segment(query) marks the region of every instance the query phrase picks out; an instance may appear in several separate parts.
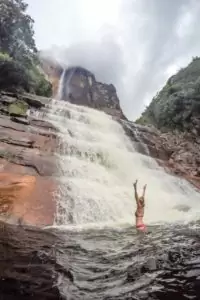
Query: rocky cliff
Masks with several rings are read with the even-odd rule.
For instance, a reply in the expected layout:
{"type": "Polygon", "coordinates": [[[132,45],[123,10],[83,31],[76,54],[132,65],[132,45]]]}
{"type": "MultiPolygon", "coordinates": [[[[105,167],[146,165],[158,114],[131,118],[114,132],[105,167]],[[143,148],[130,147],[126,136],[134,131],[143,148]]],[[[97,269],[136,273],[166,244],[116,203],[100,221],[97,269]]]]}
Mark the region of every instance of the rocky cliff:
{"type": "Polygon", "coordinates": [[[60,78],[61,78],[63,70],[62,66],[56,61],[51,58],[47,56],[42,53],[40,53],[40,59],[41,67],[44,72],[44,74],[46,74],[47,79],[51,82],[52,86],[52,97],[56,98],[58,91],[60,78]]]}
{"type": "Polygon", "coordinates": [[[116,89],[113,84],[108,84],[102,83],[97,81],[94,75],[90,71],[85,69],[81,67],[75,67],[65,68],[61,66],[58,62],[50,58],[41,55],[41,63],[44,71],[52,84],[53,88],[53,97],[59,97],[59,99],[67,101],[79,105],[83,105],[87,106],[104,111],[109,114],[118,118],[126,119],[122,111],[116,89]]]}
{"type": "Polygon", "coordinates": [[[56,183],[52,176],[56,171],[56,161],[54,157],[54,153],[57,143],[56,130],[50,123],[34,119],[31,115],[31,111],[35,109],[40,110],[49,99],[28,94],[18,95],[2,92],[0,95],[0,185],[0,219],[15,224],[40,225],[49,225],[53,224],[54,216],[56,205],[53,198],[53,193],[56,183]]]}
{"type": "Polygon", "coordinates": [[[95,77],[92,73],[85,69],[80,67],[75,67],[67,69],[64,73],[63,78],[63,83],[61,93],[61,98],[66,101],[69,101],[76,104],[88,106],[97,109],[105,111],[105,112],[114,116],[118,118],[125,118],[121,109],[119,101],[115,87],[111,84],[107,84],[96,81],[95,77]]]}
{"type": "Polygon", "coordinates": [[[157,129],[153,126],[147,126],[139,125],[135,123],[127,121],[121,120],[121,123],[125,131],[130,138],[136,145],[139,152],[145,155],[149,155],[157,160],[158,164],[164,168],[168,172],[176,176],[184,178],[194,185],[195,187],[200,189],[200,159],[199,155],[200,151],[200,139],[195,139],[188,133],[163,133],[157,129]]]}

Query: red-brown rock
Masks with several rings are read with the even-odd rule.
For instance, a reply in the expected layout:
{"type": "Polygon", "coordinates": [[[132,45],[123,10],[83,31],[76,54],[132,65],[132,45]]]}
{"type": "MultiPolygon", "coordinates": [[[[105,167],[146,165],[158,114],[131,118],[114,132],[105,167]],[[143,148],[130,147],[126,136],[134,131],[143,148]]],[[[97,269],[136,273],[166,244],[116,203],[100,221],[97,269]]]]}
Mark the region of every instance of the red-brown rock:
{"type": "Polygon", "coordinates": [[[14,223],[18,222],[23,224],[40,226],[53,224],[56,210],[56,204],[54,198],[54,193],[56,189],[56,184],[52,178],[45,178],[37,176],[23,175],[16,174],[12,173],[0,173],[0,215],[3,220],[14,223]]]}
{"type": "Polygon", "coordinates": [[[143,144],[147,146],[149,152],[143,154],[148,154],[157,160],[160,165],[165,168],[166,171],[178,176],[182,177],[186,179],[196,187],[200,189],[200,160],[199,156],[200,150],[200,142],[197,138],[193,138],[191,134],[189,135],[185,133],[162,133],[158,130],[151,126],[144,126],[138,125],[132,122],[120,121],[125,131],[131,139],[135,142],[139,144],[143,144]]]}
{"type": "MultiPolygon", "coordinates": [[[[54,200],[54,192],[56,191],[57,185],[53,177],[57,172],[56,161],[54,154],[58,143],[58,139],[56,133],[56,128],[48,122],[41,120],[36,120],[29,117],[28,122],[20,123],[14,119],[12,120],[7,116],[1,116],[0,119],[0,218],[7,222],[11,222],[15,224],[21,223],[29,225],[40,226],[53,224],[56,210],[56,204],[54,200]]],[[[33,101],[35,104],[33,95],[33,101]]]]}

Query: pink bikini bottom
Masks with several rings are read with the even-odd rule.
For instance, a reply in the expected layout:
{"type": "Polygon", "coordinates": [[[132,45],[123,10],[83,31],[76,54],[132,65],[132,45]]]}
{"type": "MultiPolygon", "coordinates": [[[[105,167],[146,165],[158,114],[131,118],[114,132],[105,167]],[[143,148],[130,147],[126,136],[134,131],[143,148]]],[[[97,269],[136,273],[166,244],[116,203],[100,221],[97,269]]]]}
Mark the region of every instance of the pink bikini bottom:
{"type": "Polygon", "coordinates": [[[146,229],[146,225],[144,224],[140,224],[136,225],[136,227],[138,230],[145,231],[146,229]]]}

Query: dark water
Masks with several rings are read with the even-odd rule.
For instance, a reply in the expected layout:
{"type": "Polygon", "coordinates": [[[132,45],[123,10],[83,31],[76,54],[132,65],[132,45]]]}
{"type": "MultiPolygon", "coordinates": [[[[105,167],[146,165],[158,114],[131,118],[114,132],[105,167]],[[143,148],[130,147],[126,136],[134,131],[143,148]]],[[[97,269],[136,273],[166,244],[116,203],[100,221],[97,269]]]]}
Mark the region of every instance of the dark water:
{"type": "Polygon", "coordinates": [[[59,290],[65,295],[66,299],[131,299],[156,299],[163,300],[174,299],[178,300],[189,299],[200,299],[200,236],[199,225],[192,225],[188,226],[180,225],[164,227],[152,227],[149,234],[136,234],[134,228],[128,228],[120,230],[107,229],[101,230],[89,230],[84,232],[56,231],[63,243],[56,252],[57,262],[70,271],[73,276],[73,281],[61,275],[58,281],[59,290]]]}
{"type": "Polygon", "coordinates": [[[161,226],[156,226],[149,228],[150,234],[137,234],[134,228],[92,230],[78,232],[66,230],[29,228],[5,225],[0,233],[0,300],[50,300],[65,299],[69,300],[122,299],[146,299],[173,300],[200,299],[200,224],[189,224],[191,225],[161,226]]]}

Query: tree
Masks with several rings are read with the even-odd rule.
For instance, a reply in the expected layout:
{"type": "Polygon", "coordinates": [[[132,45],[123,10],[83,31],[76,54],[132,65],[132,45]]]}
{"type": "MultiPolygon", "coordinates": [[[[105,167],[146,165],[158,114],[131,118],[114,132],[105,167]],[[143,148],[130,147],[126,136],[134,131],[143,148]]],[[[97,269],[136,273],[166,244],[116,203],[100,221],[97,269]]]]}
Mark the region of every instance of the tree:
{"type": "Polygon", "coordinates": [[[8,53],[10,57],[26,65],[30,63],[34,59],[37,52],[33,35],[34,35],[33,24],[34,22],[30,16],[26,14],[27,4],[22,0],[1,0],[0,5],[0,51],[4,53],[8,53]]]}
{"type": "Polygon", "coordinates": [[[52,93],[52,87],[45,77],[40,71],[39,65],[39,61],[35,44],[33,26],[34,22],[30,16],[26,12],[28,5],[22,0],[0,0],[0,75],[0,89],[13,90],[23,90],[35,93],[39,95],[50,96],[52,93]]]}

